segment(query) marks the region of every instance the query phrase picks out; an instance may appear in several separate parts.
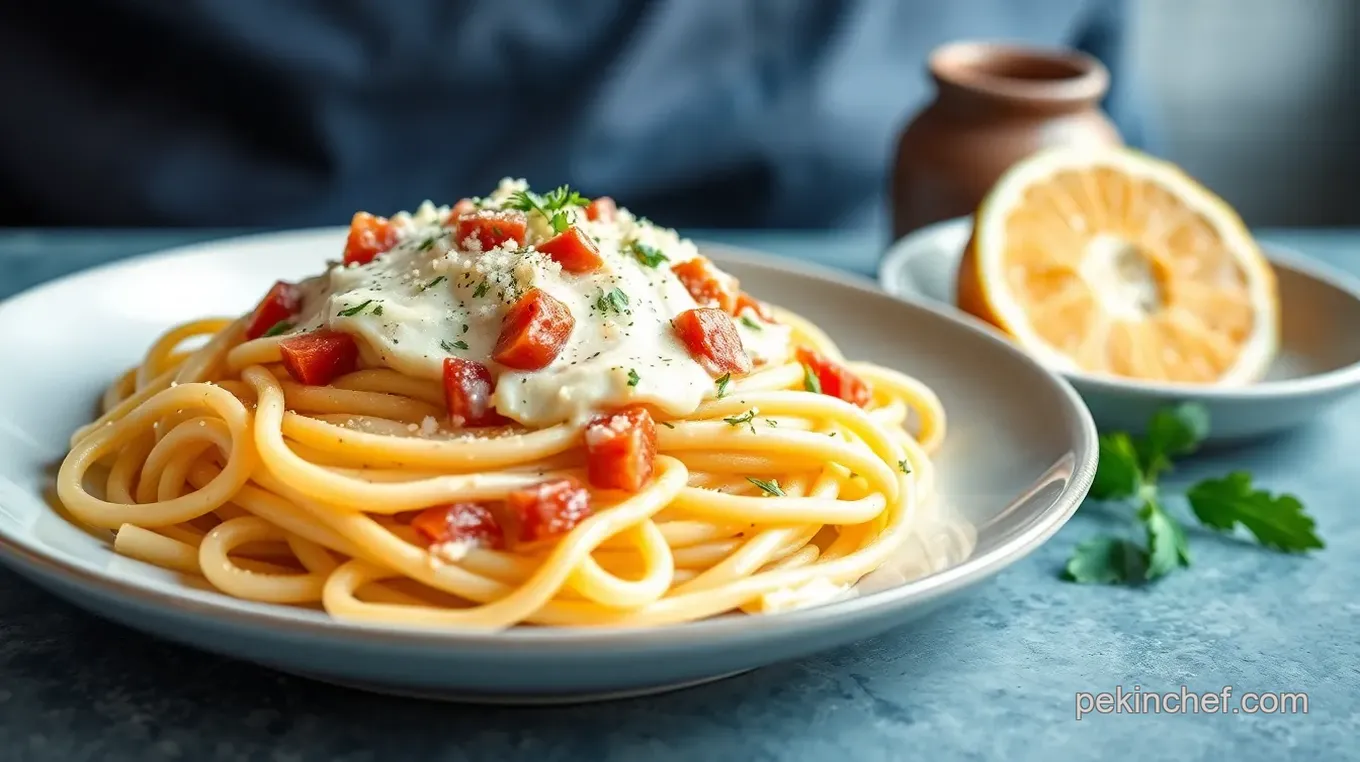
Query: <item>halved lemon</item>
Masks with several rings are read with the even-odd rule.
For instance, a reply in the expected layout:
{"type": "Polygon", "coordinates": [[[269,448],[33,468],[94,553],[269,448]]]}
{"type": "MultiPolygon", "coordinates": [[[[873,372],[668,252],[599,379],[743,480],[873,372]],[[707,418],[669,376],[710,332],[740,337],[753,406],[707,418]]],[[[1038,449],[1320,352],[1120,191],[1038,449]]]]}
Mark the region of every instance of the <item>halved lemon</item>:
{"type": "Polygon", "coordinates": [[[1279,348],[1279,303],[1273,270],[1234,209],[1171,163],[1125,148],[1067,147],[1043,150],[1013,166],[992,189],[976,213],[973,232],[960,267],[957,296],[959,307],[997,326],[1042,361],[1056,369],[1168,382],[1228,385],[1249,383],[1262,377],[1279,348]]]}

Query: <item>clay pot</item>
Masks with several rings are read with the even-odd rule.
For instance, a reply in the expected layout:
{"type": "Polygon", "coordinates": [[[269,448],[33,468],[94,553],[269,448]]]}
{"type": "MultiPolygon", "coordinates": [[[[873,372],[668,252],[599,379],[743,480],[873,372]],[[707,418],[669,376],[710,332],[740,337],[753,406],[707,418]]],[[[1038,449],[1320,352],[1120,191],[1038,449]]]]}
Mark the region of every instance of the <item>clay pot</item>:
{"type": "Polygon", "coordinates": [[[927,66],[936,88],[936,98],[913,119],[900,136],[892,177],[891,202],[895,238],[936,221],[970,214],[1008,167],[1038,148],[1083,142],[1122,144],[1117,128],[1098,106],[1109,85],[1109,71],[1094,57],[1071,50],[1034,48],[979,42],[958,42],[933,50],[927,66]]]}

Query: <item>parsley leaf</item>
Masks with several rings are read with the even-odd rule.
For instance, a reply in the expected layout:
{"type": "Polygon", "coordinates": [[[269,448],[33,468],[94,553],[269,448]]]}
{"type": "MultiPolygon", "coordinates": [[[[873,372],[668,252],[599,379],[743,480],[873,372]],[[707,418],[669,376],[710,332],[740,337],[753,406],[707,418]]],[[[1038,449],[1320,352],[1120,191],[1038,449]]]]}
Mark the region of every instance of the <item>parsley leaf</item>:
{"type": "Polygon", "coordinates": [[[613,312],[617,314],[622,314],[626,312],[629,305],[629,296],[619,288],[616,287],[606,293],[602,291],[595,303],[595,307],[603,313],[613,312]]]}
{"type": "Polygon", "coordinates": [[[1275,496],[1263,490],[1253,489],[1250,474],[1243,472],[1233,472],[1220,479],[1206,479],[1192,486],[1186,494],[1192,510],[1201,523],[1216,530],[1231,532],[1239,522],[1264,546],[1287,552],[1301,552],[1311,548],[1324,549],[1324,544],[1315,531],[1315,521],[1305,513],[1303,505],[1295,496],[1287,494],[1275,496]]]}
{"type": "Polygon", "coordinates": [[[372,311],[372,314],[376,316],[381,316],[383,313],[383,308],[382,304],[378,304],[372,311]]]}
{"type": "Polygon", "coordinates": [[[422,285],[421,291],[424,291],[434,287],[446,280],[446,276],[440,275],[435,278],[423,286],[422,285]]]}
{"type": "Polygon", "coordinates": [[[804,389],[809,392],[821,394],[822,390],[820,380],[809,365],[803,363],[804,376],[803,381],[804,389]]]}
{"type": "Polygon", "coordinates": [[[1180,524],[1163,510],[1155,499],[1147,499],[1138,513],[1138,518],[1143,524],[1146,532],[1148,552],[1148,565],[1146,571],[1146,578],[1151,580],[1169,573],[1182,566],[1189,566],[1190,560],[1188,545],[1184,531],[1180,524]]]}
{"type": "Polygon", "coordinates": [[[547,219],[556,233],[564,232],[569,225],[569,220],[564,210],[570,206],[586,206],[591,202],[565,184],[541,196],[527,190],[513,192],[506,203],[506,207],[526,212],[536,212],[547,219]]]}
{"type": "Polygon", "coordinates": [[[911,474],[912,472],[910,465],[908,460],[904,459],[898,461],[898,468],[901,473],[906,474],[911,474]]]}
{"type": "Polygon", "coordinates": [[[451,343],[446,340],[441,340],[440,345],[446,352],[451,353],[456,349],[467,350],[469,347],[466,342],[461,340],[451,343]]]}
{"type": "Polygon", "coordinates": [[[724,418],[723,421],[734,427],[740,426],[744,424],[749,426],[752,433],[756,433],[755,428],[752,422],[759,411],[755,407],[741,415],[724,418]]]}
{"type": "Polygon", "coordinates": [[[440,236],[436,235],[425,240],[419,245],[418,250],[421,251],[426,251],[433,247],[438,240],[440,236]]]}
{"type": "Polygon", "coordinates": [[[752,330],[758,331],[762,331],[763,327],[757,322],[748,316],[743,315],[740,319],[742,323],[752,330]]]}
{"type": "Polygon", "coordinates": [[[1063,577],[1070,581],[1083,584],[1110,584],[1139,582],[1146,578],[1148,563],[1147,552],[1133,541],[1109,536],[1099,536],[1078,545],[1065,565],[1063,577]]]}
{"type": "Polygon", "coordinates": [[[486,295],[489,289],[489,284],[484,278],[476,288],[473,295],[474,298],[480,298],[486,295]]]}
{"type": "Polygon", "coordinates": [[[1183,403],[1173,407],[1162,409],[1156,412],[1149,422],[1146,434],[1139,447],[1140,463],[1150,481],[1159,474],[1171,467],[1171,458],[1192,454],[1208,434],[1209,418],[1207,410],[1201,405],[1190,403],[1183,403]]]}
{"type": "Polygon", "coordinates": [[[628,373],[628,387],[636,387],[640,380],[640,378],[635,369],[630,369],[628,373]]]}
{"type": "MultiPolygon", "coordinates": [[[[1191,563],[1187,534],[1179,521],[1165,508],[1158,490],[1157,477],[1172,468],[1174,458],[1195,452],[1209,432],[1209,415],[1201,405],[1183,404],[1157,411],[1149,422],[1145,436],[1135,438],[1121,431],[1099,437],[1099,463],[1089,496],[1095,500],[1128,500],[1139,507],[1134,516],[1144,532],[1145,544],[1126,538],[1102,536],[1077,545],[1062,574],[1068,580],[1084,583],[1133,583],[1155,580],[1191,563]]],[[[1299,500],[1291,495],[1275,495],[1253,488],[1250,473],[1234,472],[1220,479],[1204,479],[1187,490],[1186,497],[1194,516],[1206,527],[1231,533],[1240,523],[1264,546],[1286,552],[1298,552],[1325,547],[1299,500]]]]}
{"type": "Polygon", "coordinates": [[[1090,491],[1090,496],[1095,499],[1106,500],[1131,497],[1137,494],[1143,483],[1143,476],[1136,448],[1130,436],[1122,431],[1106,435],[1101,435],[1099,439],[1099,458],[1096,473],[1090,491]]]}
{"type": "Polygon", "coordinates": [[[273,337],[285,333],[294,327],[294,323],[284,320],[276,323],[263,333],[261,337],[273,337]]]}
{"type": "Polygon", "coordinates": [[[676,427],[672,423],[665,421],[659,421],[660,425],[663,425],[669,429],[673,429],[676,427]]]}
{"type": "Polygon", "coordinates": [[[351,317],[357,315],[369,306],[373,301],[372,299],[368,299],[360,304],[340,311],[337,315],[345,317],[351,317]]]}
{"type": "Polygon", "coordinates": [[[747,481],[754,485],[767,494],[773,496],[787,496],[775,478],[767,481],[751,477],[747,477],[747,481]]]}
{"type": "Polygon", "coordinates": [[[731,374],[729,372],[716,380],[716,398],[720,399],[727,395],[731,379],[731,374]]]}
{"type": "Polygon", "coordinates": [[[635,259],[645,266],[652,268],[656,268],[663,262],[668,261],[668,257],[655,247],[645,245],[635,241],[630,245],[630,249],[635,259]]]}
{"type": "Polygon", "coordinates": [[[573,190],[567,185],[561,185],[543,196],[543,207],[551,211],[559,210],[569,206],[577,206],[584,207],[589,205],[590,200],[584,197],[578,192],[573,190]]]}

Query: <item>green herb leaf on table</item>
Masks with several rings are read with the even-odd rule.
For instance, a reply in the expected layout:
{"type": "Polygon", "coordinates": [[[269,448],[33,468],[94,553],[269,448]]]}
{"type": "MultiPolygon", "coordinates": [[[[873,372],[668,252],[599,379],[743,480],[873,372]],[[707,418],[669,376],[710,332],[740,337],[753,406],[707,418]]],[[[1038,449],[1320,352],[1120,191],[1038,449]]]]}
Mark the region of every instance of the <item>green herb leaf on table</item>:
{"type": "Polygon", "coordinates": [[[1138,512],[1138,518],[1142,523],[1146,532],[1148,565],[1146,571],[1146,578],[1150,580],[1163,576],[1183,566],[1189,566],[1190,562],[1188,543],[1182,526],[1161,508],[1155,499],[1149,498],[1138,512]]]}
{"type": "Polygon", "coordinates": [[[1233,472],[1220,479],[1205,479],[1187,490],[1187,498],[1193,512],[1201,523],[1216,530],[1231,532],[1240,523],[1264,546],[1286,552],[1298,552],[1326,547],[1315,531],[1315,521],[1307,515],[1301,502],[1292,495],[1286,494],[1275,496],[1263,490],[1253,489],[1251,476],[1244,472],[1233,472]]]}
{"type": "MultiPolygon", "coordinates": [[[[1124,537],[1100,536],[1079,544],[1070,556],[1062,576],[1077,583],[1136,584],[1160,578],[1192,563],[1188,538],[1180,521],[1167,509],[1158,487],[1158,477],[1173,468],[1173,459],[1195,452],[1208,434],[1210,422],[1207,410],[1197,404],[1183,404],[1157,411],[1150,420],[1144,437],[1134,437],[1123,431],[1100,436],[1098,465],[1089,496],[1094,500],[1117,501],[1138,509],[1132,515],[1142,530],[1143,542],[1124,537]]],[[[1220,479],[1206,479],[1196,484],[1185,494],[1191,510],[1200,523],[1215,530],[1231,532],[1240,524],[1263,546],[1286,552],[1298,552],[1325,547],[1301,502],[1294,495],[1275,495],[1253,488],[1250,474],[1235,471],[1220,479]]]]}
{"type": "Polygon", "coordinates": [[[1132,540],[1108,536],[1099,536],[1078,545],[1066,563],[1063,576],[1070,581],[1085,584],[1111,584],[1140,582],[1146,578],[1148,566],[1148,553],[1132,540]]]}
{"type": "Polygon", "coordinates": [[[1130,436],[1122,431],[1111,434],[1101,435],[1099,439],[1099,456],[1097,470],[1090,491],[1090,496],[1099,500],[1107,500],[1131,497],[1137,494],[1142,486],[1143,476],[1136,447],[1130,436]]]}
{"type": "Polygon", "coordinates": [[[1193,454],[1207,436],[1209,428],[1209,415],[1203,406],[1190,403],[1184,403],[1159,410],[1150,419],[1140,452],[1140,462],[1150,481],[1171,466],[1171,458],[1193,454]]]}

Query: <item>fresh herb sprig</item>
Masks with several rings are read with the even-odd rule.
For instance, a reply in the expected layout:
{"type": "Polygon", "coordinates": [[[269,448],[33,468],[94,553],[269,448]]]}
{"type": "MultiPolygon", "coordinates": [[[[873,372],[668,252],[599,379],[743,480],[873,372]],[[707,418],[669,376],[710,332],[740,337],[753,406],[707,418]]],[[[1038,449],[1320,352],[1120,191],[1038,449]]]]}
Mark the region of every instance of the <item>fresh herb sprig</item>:
{"type": "Polygon", "coordinates": [[[563,185],[541,196],[529,190],[517,191],[510,196],[506,204],[508,208],[515,209],[526,212],[537,212],[549,221],[555,233],[564,232],[570,224],[565,209],[571,206],[588,206],[591,201],[566,185],[563,185]]]}
{"type": "MultiPolygon", "coordinates": [[[[1095,500],[1120,502],[1136,507],[1135,516],[1145,540],[1102,535],[1077,545],[1067,562],[1062,576],[1077,583],[1136,584],[1157,579],[1191,563],[1188,539],[1182,524],[1168,511],[1157,482],[1160,476],[1172,470],[1173,459],[1194,453],[1208,434],[1210,421],[1207,411],[1201,405],[1187,403],[1158,411],[1150,421],[1145,435],[1137,438],[1120,431],[1099,437],[1099,462],[1089,497],[1095,500]]],[[[1203,527],[1231,533],[1240,523],[1261,545],[1284,552],[1301,552],[1325,547],[1315,531],[1315,523],[1297,498],[1287,494],[1275,495],[1253,487],[1250,473],[1238,471],[1221,478],[1201,480],[1184,494],[1193,515],[1203,527]]]]}

